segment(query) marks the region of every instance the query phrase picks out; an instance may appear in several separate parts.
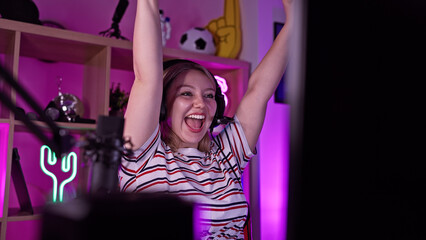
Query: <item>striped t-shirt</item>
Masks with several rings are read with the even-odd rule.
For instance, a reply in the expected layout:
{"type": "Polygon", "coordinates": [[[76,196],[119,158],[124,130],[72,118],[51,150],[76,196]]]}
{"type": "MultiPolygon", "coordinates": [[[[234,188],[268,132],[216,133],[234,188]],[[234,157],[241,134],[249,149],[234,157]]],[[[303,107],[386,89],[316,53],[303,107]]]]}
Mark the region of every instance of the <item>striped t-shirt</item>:
{"type": "Polygon", "coordinates": [[[196,203],[200,211],[200,225],[201,239],[244,239],[243,229],[247,218],[248,210],[248,205],[239,181],[243,171],[249,160],[255,154],[251,152],[239,121],[236,117],[234,122],[229,124],[212,142],[211,150],[207,153],[201,152],[194,148],[182,148],[173,153],[168,146],[161,140],[158,126],[152,135],[142,147],[134,152],[133,157],[123,157],[120,173],[120,187],[122,191],[133,192],[164,192],[176,194],[182,198],[196,203]]]}

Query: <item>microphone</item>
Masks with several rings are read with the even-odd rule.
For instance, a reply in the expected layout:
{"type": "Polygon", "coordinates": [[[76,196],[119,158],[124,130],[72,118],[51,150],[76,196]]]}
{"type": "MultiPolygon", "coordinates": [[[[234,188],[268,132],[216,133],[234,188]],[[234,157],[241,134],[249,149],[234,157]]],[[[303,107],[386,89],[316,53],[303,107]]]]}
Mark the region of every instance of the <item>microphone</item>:
{"type": "Polygon", "coordinates": [[[118,191],[118,171],[121,161],[122,154],[124,149],[123,146],[124,141],[123,140],[124,118],[115,116],[99,116],[97,123],[96,136],[89,138],[89,142],[85,148],[86,150],[85,154],[93,157],[90,189],[90,193],[108,194],[118,191]]]}
{"type": "Polygon", "coordinates": [[[225,125],[229,123],[234,121],[234,119],[229,117],[223,116],[222,117],[214,119],[215,122],[216,120],[216,124],[213,124],[213,122],[210,126],[210,132],[212,133],[214,128],[219,125],[223,124],[225,125]]]}
{"type": "Polygon", "coordinates": [[[234,119],[229,117],[223,116],[222,118],[218,119],[217,118],[217,123],[220,124],[225,124],[225,125],[231,122],[234,122],[234,119]]]}

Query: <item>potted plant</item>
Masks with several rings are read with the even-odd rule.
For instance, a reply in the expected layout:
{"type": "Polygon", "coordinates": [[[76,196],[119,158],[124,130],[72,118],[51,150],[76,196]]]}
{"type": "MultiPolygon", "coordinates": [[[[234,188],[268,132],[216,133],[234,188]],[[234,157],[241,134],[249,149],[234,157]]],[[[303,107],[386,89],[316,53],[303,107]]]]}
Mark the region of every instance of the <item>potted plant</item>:
{"type": "Polygon", "coordinates": [[[119,82],[116,86],[113,82],[111,89],[110,87],[109,109],[109,115],[112,116],[124,116],[124,114],[128,101],[129,97],[129,93],[126,92],[120,89],[120,84],[119,82]]]}

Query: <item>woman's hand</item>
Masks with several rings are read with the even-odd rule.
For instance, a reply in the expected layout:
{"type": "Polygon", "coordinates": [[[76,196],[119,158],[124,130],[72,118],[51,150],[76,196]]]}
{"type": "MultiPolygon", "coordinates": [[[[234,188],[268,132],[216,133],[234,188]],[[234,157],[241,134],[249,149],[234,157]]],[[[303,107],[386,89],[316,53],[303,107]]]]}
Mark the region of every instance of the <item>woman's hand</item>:
{"type": "Polygon", "coordinates": [[[293,1],[295,0],[283,0],[282,3],[283,1],[284,10],[286,17],[286,24],[291,22],[293,17],[293,1]]]}

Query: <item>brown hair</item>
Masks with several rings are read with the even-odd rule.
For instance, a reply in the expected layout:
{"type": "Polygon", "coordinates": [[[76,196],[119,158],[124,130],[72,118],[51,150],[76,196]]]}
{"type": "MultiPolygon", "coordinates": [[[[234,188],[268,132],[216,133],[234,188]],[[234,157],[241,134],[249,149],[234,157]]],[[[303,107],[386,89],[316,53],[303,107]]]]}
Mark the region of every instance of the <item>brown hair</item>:
{"type": "MultiPolygon", "coordinates": [[[[179,60],[170,66],[166,67],[163,72],[163,92],[162,105],[167,109],[167,105],[166,96],[169,88],[174,79],[175,79],[181,74],[186,72],[190,70],[196,70],[204,73],[207,77],[213,81],[216,81],[210,72],[204,67],[194,62],[183,60],[179,60]]],[[[178,147],[181,140],[172,130],[167,122],[167,118],[166,118],[160,122],[161,134],[162,140],[170,147],[172,151],[177,151],[178,147]]],[[[211,140],[208,131],[198,144],[198,150],[202,152],[206,152],[210,151],[211,145],[211,140]]],[[[165,114],[167,115],[169,111],[165,110],[165,114]]]]}

